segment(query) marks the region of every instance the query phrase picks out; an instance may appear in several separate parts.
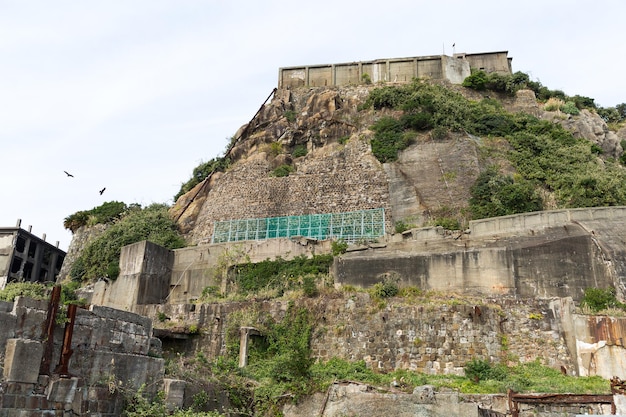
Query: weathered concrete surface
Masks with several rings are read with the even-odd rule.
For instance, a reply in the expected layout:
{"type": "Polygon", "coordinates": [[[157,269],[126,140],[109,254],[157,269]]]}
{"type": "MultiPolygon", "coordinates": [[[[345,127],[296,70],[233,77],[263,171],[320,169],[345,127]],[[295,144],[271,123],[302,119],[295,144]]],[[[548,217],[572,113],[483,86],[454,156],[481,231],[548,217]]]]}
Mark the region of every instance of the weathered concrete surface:
{"type": "Polygon", "coordinates": [[[157,304],[165,302],[168,296],[171,270],[174,256],[172,251],[148,241],[142,241],[131,245],[123,246],[120,258],[120,273],[113,286],[104,289],[108,295],[94,294],[94,299],[106,299],[106,305],[115,308],[125,310],[131,310],[132,306],[139,304],[157,304]]]}
{"type": "MultiPolygon", "coordinates": [[[[412,394],[396,389],[375,388],[367,385],[346,381],[340,381],[331,386],[326,395],[318,393],[295,404],[286,404],[282,410],[285,417],[303,417],[307,416],[338,417],[418,416],[423,417],[467,417],[489,415],[510,415],[507,396],[498,394],[494,395],[482,395],[460,394],[449,391],[434,392],[428,386],[416,387],[412,394]],[[494,412],[494,414],[483,414],[481,412],[494,412]],[[426,391],[429,396],[423,396],[426,391]]],[[[541,405],[523,404],[518,413],[520,417],[548,417],[579,416],[590,414],[611,416],[611,406],[607,404],[586,404],[584,408],[577,404],[566,405],[560,404],[547,404],[541,405]]],[[[617,414],[622,416],[625,402],[621,395],[615,395],[614,400],[617,406],[617,414]]]]}
{"type": "Polygon", "coordinates": [[[444,392],[434,393],[432,398],[424,398],[419,392],[411,394],[397,390],[381,391],[364,384],[344,382],[333,384],[325,395],[321,394],[315,394],[299,404],[288,404],[282,409],[285,417],[315,416],[326,417],[356,416],[369,417],[391,415],[401,417],[467,417],[478,416],[478,403],[470,401],[466,398],[460,398],[459,394],[454,392],[444,392]]]}
{"type": "MultiPolygon", "coordinates": [[[[337,284],[368,287],[385,279],[395,279],[402,286],[414,286],[425,290],[458,291],[474,295],[509,295],[523,297],[572,297],[578,301],[589,287],[616,288],[619,297],[624,298],[626,282],[626,207],[609,207],[603,208],[560,210],[507,216],[470,222],[468,231],[447,232],[440,228],[414,229],[358,251],[350,251],[336,259],[331,271],[337,284]]],[[[284,258],[330,252],[331,241],[318,242],[292,238],[205,245],[170,251],[145,242],[125,247],[121,257],[122,273],[112,285],[97,284],[92,302],[136,312],[139,305],[189,303],[199,298],[206,287],[213,286],[226,293],[226,273],[231,264],[257,262],[283,254],[284,258]]]]}
{"type": "Polygon", "coordinates": [[[47,398],[49,401],[61,403],[72,403],[76,394],[77,389],[80,381],[79,378],[74,377],[72,378],[64,378],[52,381],[49,383],[47,391],[47,398]]]}
{"type": "Polygon", "coordinates": [[[330,241],[319,242],[295,238],[289,239],[275,239],[260,241],[244,241],[237,243],[193,246],[163,253],[164,249],[153,244],[145,245],[145,252],[130,249],[144,246],[145,242],[124,247],[119,264],[126,265],[121,270],[120,277],[109,285],[102,284],[94,294],[91,302],[125,310],[141,313],[140,305],[161,304],[174,304],[189,303],[200,297],[204,289],[209,286],[220,288],[225,284],[225,274],[230,265],[245,262],[258,262],[268,259],[273,259],[279,254],[283,254],[283,259],[291,259],[298,256],[311,256],[315,253],[328,253],[330,249],[330,241]],[[154,261],[158,263],[159,268],[155,268],[150,264],[154,261]]]}
{"type": "Polygon", "coordinates": [[[347,253],[336,259],[333,266],[333,274],[337,284],[368,287],[385,279],[394,279],[402,286],[413,286],[421,289],[454,292],[476,295],[511,295],[523,297],[563,297],[572,296],[576,301],[582,297],[585,289],[592,286],[605,288],[613,285],[616,278],[605,262],[605,253],[599,249],[594,236],[576,224],[545,229],[532,236],[494,236],[474,238],[473,233],[463,240],[454,238],[396,243],[389,243],[386,247],[373,250],[347,253]]]}
{"type": "Polygon", "coordinates": [[[368,61],[279,68],[279,88],[313,87],[328,86],[357,85],[365,82],[363,78],[366,74],[370,82],[377,84],[383,82],[409,82],[416,78],[444,79],[456,84],[461,84],[465,78],[471,74],[470,68],[480,68],[489,72],[495,71],[506,74],[512,73],[507,51],[470,54],[460,53],[453,56],[441,55],[386,59],[379,59],[372,61],[368,61]]]}
{"type": "Polygon", "coordinates": [[[610,379],[615,376],[626,380],[626,347],[624,343],[626,332],[626,319],[603,316],[574,316],[574,323],[576,339],[577,357],[580,376],[599,375],[606,379],[610,379]]]}
{"type": "Polygon", "coordinates": [[[43,352],[43,347],[41,343],[37,341],[24,339],[8,339],[6,343],[6,351],[4,365],[4,379],[9,382],[31,383],[33,384],[37,382],[39,373],[39,367],[43,352]]]}

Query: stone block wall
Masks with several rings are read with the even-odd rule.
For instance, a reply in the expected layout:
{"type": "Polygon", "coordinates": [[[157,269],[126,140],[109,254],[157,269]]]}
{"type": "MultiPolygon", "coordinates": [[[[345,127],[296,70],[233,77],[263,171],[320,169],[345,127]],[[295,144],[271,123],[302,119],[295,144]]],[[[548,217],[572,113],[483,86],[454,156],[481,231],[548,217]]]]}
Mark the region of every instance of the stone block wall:
{"type": "MultiPolygon", "coordinates": [[[[398,369],[403,369],[435,374],[462,374],[464,365],[470,360],[478,358],[500,362],[510,354],[529,362],[539,357],[544,363],[559,368],[562,364],[571,375],[577,373],[576,360],[571,358],[566,334],[561,323],[561,310],[553,307],[551,300],[477,299],[473,305],[470,301],[450,298],[449,303],[441,300],[434,302],[392,298],[383,303],[371,298],[368,293],[356,293],[336,298],[314,298],[301,300],[299,305],[308,308],[314,316],[315,324],[311,346],[314,358],[325,361],[335,357],[351,361],[363,360],[370,368],[386,372],[398,369]]],[[[288,301],[265,301],[199,305],[185,317],[199,326],[200,333],[188,336],[183,343],[179,337],[164,338],[164,351],[173,346],[178,351],[187,349],[190,353],[201,351],[210,359],[225,354],[225,330],[228,326],[230,315],[237,311],[254,310],[268,311],[277,321],[283,317],[288,301]]],[[[171,306],[160,306],[169,317],[184,316],[184,311],[171,306]]],[[[173,329],[173,323],[158,326],[173,329]]],[[[153,306],[153,315],[159,307],[153,306]]]]}
{"type": "Polygon", "coordinates": [[[498,326],[499,318],[496,312],[488,308],[478,309],[469,305],[448,306],[408,305],[396,305],[380,308],[367,296],[360,295],[324,308],[322,322],[329,323],[323,335],[315,339],[312,345],[315,357],[326,359],[336,356],[351,360],[363,360],[372,369],[388,372],[397,369],[404,369],[434,374],[463,374],[462,368],[466,362],[476,357],[498,360],[501,353],[500,331],[498,326]]]}
{"type": "Polygon", "coordinates": [[[88,415],[104,417],[120,416],[125,401],[120,391],[131,392],[144,385],[149,396],[161,388],[164,372],[164,361],[160,357],[160,341],[152,337],[152,320],[131,313],[93,305],[89,310],[77,309],[71,342],[66,348],[71,350],[66,374],[61,374],[61,352],[64,339],[64,325],[56,324],[50,337],[44,333],[48,302],[18,297],[9,310],[9,303],[0,303],[0,323],[6,324],[0,334],[0,355],[3,377],[0,383],[0,417],[17,416],[41,417],[59,415],[88,415]],[[43,366],[47,340],[52,342],[52,346],[49,367],[43,366]]]}
{"type": "Polygon", "coordinates": [[[241,161],[221,176],[210,191],[201,210],[190,238],[193,243],[210,243],[213,231],[213,222],[234,219],[259,218],[309,214],[346,212],[383,207],[390,214],[387,177],[380,163],[372,156],[367,143],[354,139],[347,142],[345,146],[328,146],[311,152],[320,152],[316,157],[299,159],[293,162],[297,170],[286,177],[274,177],[270,175],[274,168],[263,154],[241,161]]]}

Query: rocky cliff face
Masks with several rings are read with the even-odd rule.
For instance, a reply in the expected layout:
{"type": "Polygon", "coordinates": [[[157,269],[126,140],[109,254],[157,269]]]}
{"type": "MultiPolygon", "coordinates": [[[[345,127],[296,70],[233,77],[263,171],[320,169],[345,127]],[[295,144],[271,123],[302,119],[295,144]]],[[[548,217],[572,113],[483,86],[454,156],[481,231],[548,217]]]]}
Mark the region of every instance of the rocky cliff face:
{"type": "MultiPolygon", "coordinates": [[[[225,173],[215,173],[178,200],[171,211],[191,244],[210,243],[214,222],[223,220],[340,212],[383,207],[386,213],[387,230],[392,231],[395,222],[400,221],[418,227],[427,225],[436,217],[455,217],[463,222],[466,218],[470,187],[484,167],[495,162],[507,169],[506,161],[481,154],[480,145],[489,140],[492,147],[498,143],[497,139],[480,138],[460,133],[450,133],[444,138],[434,139],[430,133],[416,134],[413,145],[401,152],[396,162],[382,164],[373,156],[369,143],[373,135],[369,128],[379,117],[394,114],[389,111],[359,111],[359,107],[366,99],[372,86],[355,86],[338,88],[310,88],[277,90],[271,102],[264,106],[250,123],[242,127],[226,156],[233,163],[225,173]],[[289,165],[296,169],[285,177],[272,176],[272,171],[282,165],[289,165]],[[306,147],[306,155],[298,157],[294,150],[306,147]]],[[[599,145],[607,157],[618,158],[622,152],[619,133],[611,132],[600,117],[586,110],[576,117],[557,112],[546,112],[536,100],[533,91],[522,90],[514,98],[499,97],[506,109],[513,112],[524,112],[561,124],[579,137],[583,137],[599,145]]],[[[450,86],[470,99],[478,100],[484,97],[479,93],[456,86],[450,86]]]]}
{"type": "Polygon", "coordinates": [[[58,277],[57,281],[62,282],[67,279],[71,271],[72,266],[76,260],[80,255],[81,250],[90,242],[104,233],[108,226],[103,224],[99,224],[92,226],[83,226],[73,233],[72,239],[66,256],[58,277]]]}

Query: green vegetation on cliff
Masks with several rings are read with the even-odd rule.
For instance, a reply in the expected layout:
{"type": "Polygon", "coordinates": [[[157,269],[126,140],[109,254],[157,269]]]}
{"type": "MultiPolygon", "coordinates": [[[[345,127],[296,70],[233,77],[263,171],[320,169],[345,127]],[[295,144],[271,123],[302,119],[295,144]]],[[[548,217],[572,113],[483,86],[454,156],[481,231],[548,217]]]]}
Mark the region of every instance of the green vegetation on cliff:
{"type": "MultiPolygon", "coordinates": [[[[400,117],[382,117],[371,127],[375,133],[371,143],[374,155],[382,162],[394,161],[399,151],[409,146],[418,132],[430,129],[434,140],[447,131],[462,132],[481,137],[503,137],[511,147],[506,156],[509,162],[517,171],[517,175],[511,176],[500,173],[497,167],[490,167],[478,179],[472,191],[471,211],[474,219],[540,210],[544,207],[540,195],[551,195],[558,208],[609,206],[626,204],[626,170],[618,161],[598,156],[599,147],[585,139],[576,138],[560,125],[527,114],[507,112],[497,100],[490,98],[472,101],[445,87],[418,80],[406,85],[378,87],[372,90],[363,108],[401,110],[400,117]]],[[[533,84],[525,77],[515,73],[510,79],[505,78],[487,87],[511,93],[533,84]]],[[[593,106],[593,100],[577,96],[577,104],[593,106]]],[[[488,148],[488,142],[482,141],[482,147],[488,148]]]]}
{"type": "Polygon", "coordinates": [[[179,197],[192,190],[197,185],[207,178],[210,175],[215,172],[222,172],[226,170],[230,164],[230,159],[223,157],[217,157],[202,163],[193,169],[192,175],[190,179],[181,185],[180,191],[173,197],[175,202],[179,197]]]}
{"type": "Polygon", "coordinates": [[[80,211],[70,215],[64,219],[64,227],[73,233],[83,226],[92,226],[98,224],[109,224],[120,218],[126,213],[140,207],[135,204],[129,206],[122,202],[112,201],[110,202],[106,202],[101,205],[90,210],[80,211]]]}
{"type": "Polygon", "coordinates": [[[82,250],[79,256],[73,264],[70,272],[71,280],[86,281],[102,278],[116,279],[119,274],[119,260],[122,247],[139,241],[148,240],[169,249],[184,248],[185,242],[178,232],[175,222],[169,217],[167,205],[161,204],[154,204],[142,209],[138,206],[130,210],[108,227],[104,233],[91,241],[82,250]]]}

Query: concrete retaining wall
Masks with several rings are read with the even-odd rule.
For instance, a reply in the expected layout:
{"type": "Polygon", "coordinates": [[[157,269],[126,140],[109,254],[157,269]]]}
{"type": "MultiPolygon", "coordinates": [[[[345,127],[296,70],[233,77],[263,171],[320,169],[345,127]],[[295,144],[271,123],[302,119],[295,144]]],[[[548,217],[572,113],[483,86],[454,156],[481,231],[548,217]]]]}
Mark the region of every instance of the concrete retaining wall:
{"type": "Polygon", "coordinates": [[[452,236],[419,242],[410,240],[405,244],[390,244],[385,248],[347,253],[335,259],[333,266],[333,274],[336,283],[366,288],[384,280],[393,280],[401,286],[410,286],[422,289],[486,296],[503,295],[523,297],[572,297],[576,300],[581,299],[586,288],[595,287],[607,288],[615,285],[617,279],[613,269],[606,261],[606,252],[583,227],[571,223],[563,226],[543,229],[532,236],[502,236],[498,238],[474,240],[473,232],[468,240],[455,240],[452,236]]]}
{"type": "MultiPolygon", "coordinates": [[[[523,362],[538,360],[547,365],[559,369],[564,368],[569,375],[615,375],[626,379],[626,368],[619,365],[626,362],[626,351],[621,340],[625,333],[626,319],[577,315],[571,298],[527,299],[509,297],[485,298],[472,298],[464,295],[451,298],[449,303],[442,299],[414,298],[391,298],[382,303],[363,292],[328,298],[299,299],[298,305],[307,308],[315,318],[311,347],[313,356],[324,361],[335,357],[354,362],[362,359],[369,368],[385,372],[401,369],[437,374],[463,374],[463,368],[468,361],[478,358],[499,362],[509,356],[517,357],[523,362]]],[[[209,358],[216,358],[225,354],[225,332],[232,318],[258,311],[269,313],[276,321],[281,321],[289,301],[274,301],[192,305],[143,306],[143,314],[154,316],[160,312],[173,319],[160,325],[164,351],[195,353],[200,351],[209,358]],[[168,328],[173,329],[182,324],[176,320],[184,316],[187,325],[194,324],[199,330],[197,334],[167,333],[168,328]]]]}
{"type": "Polygon", "coordinates": [[[616,207],[605,207],[589,208],[569,209],[545,211],[506,216],[470,221],[470,229],[472,237],[508,235],[515,234],[531,235],[541,230],[552,227],[561,226],[569,223],[594,221],[623,222],[626,220],[626,207],[620,206],[616,207]]]}

